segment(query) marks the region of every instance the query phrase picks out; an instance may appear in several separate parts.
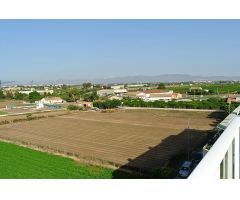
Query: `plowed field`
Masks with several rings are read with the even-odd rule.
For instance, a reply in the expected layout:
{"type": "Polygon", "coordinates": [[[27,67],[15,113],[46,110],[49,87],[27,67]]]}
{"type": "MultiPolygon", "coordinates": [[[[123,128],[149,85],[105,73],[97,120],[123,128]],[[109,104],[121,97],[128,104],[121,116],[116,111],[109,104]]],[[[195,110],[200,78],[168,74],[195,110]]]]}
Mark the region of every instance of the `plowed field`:
{"type": "Polygon", "coordinates": [[[67,115],[50,118],[46,118],[39,120],[29,121],[9,124],[0,126],[0,138],[5,139],[22,142],[40,147],[44,149],[50,149],[55,151],[64,152],[69,155],[75,155],[86,160],[93,160],[97,162],[105,162],[121,166],[125,165],[142,169],[152,169],[163,164],[173,156],[189,149],[188,144],[192,150],[205,141],[209,130],[214,128],[221,113],[172,111],[144,110],[123,110],[113,113],[87,112],[80,112],[67,115]]]}

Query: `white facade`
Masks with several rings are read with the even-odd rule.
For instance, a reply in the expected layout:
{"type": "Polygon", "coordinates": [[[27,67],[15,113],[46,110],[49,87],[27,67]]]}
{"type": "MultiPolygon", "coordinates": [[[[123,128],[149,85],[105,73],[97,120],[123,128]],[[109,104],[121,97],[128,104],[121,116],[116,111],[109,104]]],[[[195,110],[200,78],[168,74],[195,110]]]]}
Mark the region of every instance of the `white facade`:
{"type": "Polygon", "coordinates": [[[172,90],[168,91],[162,91],[158,90],[154,91],[155,90],[151,91],[146,90],[146,91],[138,93],[136,96],[139,98],[143,99],[143,100],[148,102],[151,101],[160,101],[158,100],[165,101],[171,101],[173,98],[173,92],[172,90]]]}
{"type": "Polygon", "coordinates": [[[42,104],[60,104],[64,102],[60,97],[50,97],[48,98],[44,98],[39,101],[38,101],[35,103],[42,104]]]}
{"type": "Polygon", "coordinates": [[[118,89],[124,89],[124,85],[114,85],[110,87],[112,88],[111,89],[117,90],[118,89]]]}
{"type": "Polygon", "coordinates": [[[97,91],[97,94],[101,97],[112,95],[117,94],[119,95],[124,94],[128,92],[127,89],[104,89],[106,90],[101,90],[97,91]]]}
{"type": "Polygon", "coordinates": [[[114,93],[117,94],[123,94],[128,92],[127,89],[114,89],[114,93]]]}
{"type": "Polygon", "coordinates": [[[159,101],[171,101],[172,99],[172,97],[164,96],[166,97],[162,96],[164,97],[150,97],[142,98],[143,100],[148,102],[159,101]]]}
{"type": "Polygon", "coordinates": [[[37,92],[41,95],[48,94],[52,94],[55,92],[52,90],[45,89],[47,90],[32,90],[22,91],[18,91],[19,93],[29,95],[31,93],[36,91],[37,92]]]}
{"type": "Polygon", "coordinates": [[[114,94],[114,90],[112,89],[103,89],[105,90],[101,90],[97,91],[97,96],[98,94],[101,98],[102,97],[110,95],[113,95],[114,94]]]}

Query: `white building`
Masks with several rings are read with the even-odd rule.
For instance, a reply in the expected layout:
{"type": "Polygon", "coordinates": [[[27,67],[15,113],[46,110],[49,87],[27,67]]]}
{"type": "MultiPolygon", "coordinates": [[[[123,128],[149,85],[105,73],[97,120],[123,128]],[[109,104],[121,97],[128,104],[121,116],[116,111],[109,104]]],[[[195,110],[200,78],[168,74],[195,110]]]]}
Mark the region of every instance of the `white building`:
{"type": "Polygon", "coordinates": [[[59,104],[64,103],[63,99],[62,99],[59,97],[48,97],[41,99],[41,100],[36,102],[36,103],[41,104],[59,104]]]}
{"type": "Polygon", "coordinates": [[[128,92],[127,89],[103,89],[105,90],[101,90],[97,91],[97,94],[101,97],[105,97],[107,96],[117,94],[115,95],[122,96],[124,94],[126,94],[128,92]]]}
{"type": "Polygon", "coordinates": [[[124,89],[124,85],[114,85],[110,87],[112,88],[111,89],[117,90],[118,89],[124,89]]]}
{"type": "Polygon", "coordinates": [[[128,93],[127,89],[114,89],[114,93],[117,95],[122,96],[124,94],[128,93]]]}
{"type": "Polygon", "coordinates": [[[173,96],[174,94],[172,90],[166,91],[168,90],[148,90],[141,92],[136,95],[139,98],[143,99],[145,101],[159,101],[157,100],[169,101],[173,100],[174,97],[173,96]]]}
{"type": "Polygon", "coordinates": [[[42,90],[38,90],[32,89],[30,90],[22,91],[18,91],[19,93],[29,95],[31,93],[36,91],[37,92],[41,95],[48,94],[52,94],[55,92],[52,90],[47,90],[49,89],[42,90]]]}
{"type": "Polygon", "coordinates": [[[105,89],[97,91],[97,95],[101,97],[110,96],[108,95],[113,95],[114,94],[114,90],[112,89],[105,89]]]}

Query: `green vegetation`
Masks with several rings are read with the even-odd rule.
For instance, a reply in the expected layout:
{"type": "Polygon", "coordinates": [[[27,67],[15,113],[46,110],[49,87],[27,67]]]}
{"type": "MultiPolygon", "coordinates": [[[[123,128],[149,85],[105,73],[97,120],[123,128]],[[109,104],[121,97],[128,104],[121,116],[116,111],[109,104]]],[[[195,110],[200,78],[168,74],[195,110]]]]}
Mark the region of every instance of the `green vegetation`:
{"type": "Polygon", "coordinates": [[[33,93],[32,91],[29,95],[29,97],[28,97],[30,102],[33,103],[36,101],[38,101],[42,99],[44,97],[42,96],[37,92],[35,90],[33,93]]]}
{"type": "Polygon", "coordinates": [[[111,169],[83,164],[79,164],[75,161],[71,159],[42,152],[37,151],[23,147],[18,146],[14,144],[4,143],[6,142],[0,142],[0,158],[1,162],[0,169],[0,178],[11,179],[49,179],[86,179],[99,178],[103,179],[118,178],[132,178],[133,176],[129,174],[122,172],[114,173],[114,170],[111,169]]]}
{"type": "Polygon", "coordinates": [[[26,116],[27,120],[29,121],[33,119],[31,112],[30,114],[29,112],[26,116]]]}
{"type": "Polygon", "coordinates": [[[79,106],[74,105],[70,105],[66,108],[71,111],[78,110],[83,110],[83,108],[79,106]]]}
{"type": "Polygon", "coordinates": [[[122,104],[120,100],[107,100],[105,101],[97,101],[93,103],[93,106],[101,109],[107,109],[116,108],[122,104]]]}
{"type": "MultiPolygon", "coordinates": [[[[99,99],[99,97],[97,94],[97,89],[101,89],[100,85],[93,86],[91,83],[83,83],[82,86],[70,86],[64,85],[60,87],[52,86],[51,85],[51,89],[54,91],[53,94],[46,93],[41,95],[36,91],[31,92],[29,95],[20,93],[19,92],[13,93],[5,90],[5,94],[1,89],[0,92],[0,99],[11,99],[28,101],[31,103],[33,103],[45,97],[53,96],[60,97],[64,100],[68,102],[75,102],[78,100],[90,101],[94,101],[99,99]]],[[[45,88],[42,86],[35,86],[30,89],[38,90],[42,90],[45,88]]],[[[23,90],[27,88],[22,87],[23,90]]]]}
{"type": "Polygon", "coordinates": [[[0,115],[4,115],[9,113],[2,111],[1,112],[0,110],[0,115]]]}
{"type": "Polygon", "coordinates": [[[207,100],[201,101],[181,102],[172,101],[168,102],[162,101],[146,102],[140,99],[138,99],[124,98],[122,101],[118,100],[109,100],[96,102],[95,101],[93,105],[98,108],[103,109],[115,108],[121,105],[125,106],[134,107],[140,107],[161,108],[171,108],[192,109],[199,109],[226,110],[227,112],[231,112],[240,105],[240,103],[234,103],[228,104],[224,99],[214,98],[210,98],[207,100]]]}
{"type": "Polygon", "coordinates": [[[165,89],[166,88],[164,83],[160,83],[160,85],[159,83],[157,89],[165,89]]]}
{"type": "Polygon", "coordinates": [[[0,90],[0,99],[4,99],[5,97],[5,95],[4,95],[2,90],[0,90]]]}
{"type": "Polygon", "coordinates": [[[227,83],[223,82],[225,83],[214,83],[196,84],[188,85],[190,84],[176,85],[171,85],[167,86],[167,89],[172,90],[175,92],[178,92],[184,94],[188,93],[193,94],[194,94],[194,91],[190,92],[191,89],[192,88],[197,87],[202,88],[202,91],[196,91],[195,95],[202,94],[216,94],[240,93],[240,83],[227,83]],[[208,90],[208,92],[207,92],[203,90],[208,90]]]}

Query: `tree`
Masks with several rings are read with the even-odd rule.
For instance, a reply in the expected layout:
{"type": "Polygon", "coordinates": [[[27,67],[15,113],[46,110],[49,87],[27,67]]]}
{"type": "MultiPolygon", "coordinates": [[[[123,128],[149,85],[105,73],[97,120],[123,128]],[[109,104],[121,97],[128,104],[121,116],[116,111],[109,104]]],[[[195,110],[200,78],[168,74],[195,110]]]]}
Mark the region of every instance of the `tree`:
{"type": "Polygon", "coordinates": [[[83,95],[83,99],[86,101],[90,101],[91,102],[99,99],[99,96],[98,96],[96,91],[88,93],[87,93],[83,95]]]}
{"type": "Polygon", "coordinates": [[[23,94],[18,92],[16,92],[14,96],[15,99],[18,100],[28,100],[28,95],[27,94],[23,94]]]}
{"type": "Polygon", "coordinates": [[[82,110],[82,108],[76,105],[70,105],[66,108],[71,111],[76,110],[82,110]]]}
{"type": "Polygon", "coordinates": [[[0,99],[4,99],[5,97],[5,96],[2,90],[0,90],[0,99]]]}
{"type": "Polygon", "coordinates": [[[10,92],[8,91],[5,96],[7,99],[13,99],[13,96],[12,92],[10,92]]]}
{"type": "Polygon", "coordinates": [[[166,89],[165,84],[164,83],[160,83],[160,85],[159,83],[157,89],[166,89]]]}
{"type": "Polygon", "coordinates": [[[39,100],[43,97],[37,92],[36,91],[32,92],[29,94],[29,100],[31,103],[35,103],[34,102],[39,100]]]}
{"type": "Polygon", "coordinates": [[[63,99],[68,102],[75,102],[80,99],[80,98],[83,94],[83,93],[80,89],[76,88],[66,88],[68,89],[63,89],[59,91],[54,94],[55,96],[59,96],[63,99]]]}
{"type": "Polygon", "coordinates": [[[84,90],[85,89],[90,89],[92,87],[92,83],[88,82],[89,83],[83,83],[82,85],[84,90]]]}

